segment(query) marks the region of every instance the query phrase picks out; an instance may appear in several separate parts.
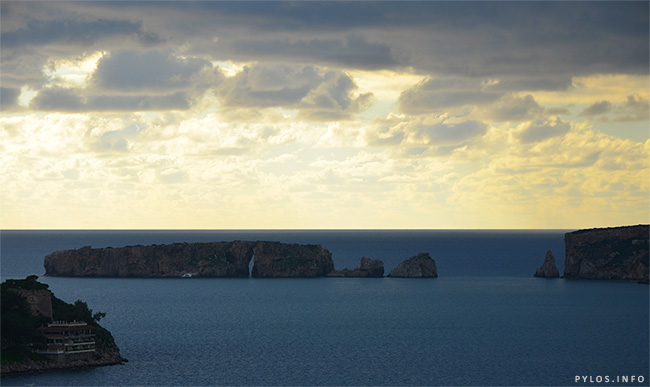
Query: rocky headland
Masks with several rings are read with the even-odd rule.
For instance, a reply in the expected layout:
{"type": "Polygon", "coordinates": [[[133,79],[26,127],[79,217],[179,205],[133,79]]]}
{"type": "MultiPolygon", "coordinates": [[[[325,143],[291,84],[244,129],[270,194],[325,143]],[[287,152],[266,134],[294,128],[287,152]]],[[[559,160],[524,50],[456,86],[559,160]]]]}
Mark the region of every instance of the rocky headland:
{"type": "Polygon", "coordinates": [[[566,254],[564,266],[564,277],[574,279],[604,279],[648,281],[649,253],[649,241],[650,227],[646,225],[631,226],[608,228],[600,228],[576,231],[565,234],[565,250],[566,254]]]}
{"type": "Polygon", "coordinates": [[[541,267],[537,268],[536,273],[535,271],[534,277],[551,278],[560,278],[559,271],[555,263],[555,259],[551,251],[552,250],[548,250],[544,261],[541,267]]]}
{"type": "Polygon", "coordinates": [[[324,276],[334,269],[331,253],[320,245],[305,245],[260,241],[233,241],[231,242],[197,243],[181,243],[166,245],[134,246],[115,248],[97,248],[85,247],[78,249],[53,252],[45,257],[44,264],[47,276],[94,277],[216,277],[239,278],[249,276],[249,265],[254,256],[252,277],[313,277],[324,276]]]}
{"type": "Polygon", "coordinates": [[[333,270],[326,275],[329,277],[359,277],[380,278],[384,277],[384,265],[383,261],[379,260],[374,260],[366,257],[362,257],[360,262],[360,266],[353,269],[333,270]]]}
{"type": "Polygon", "coordinates": [[[1,286],[2,300],[2,358],[1,373],[6,374],[86,367],[94,367],[121,364],[128,361],[122,357],[111,333],[100,325],[99,321],[105,314],[93,312],[86,303],[78,300],[73,304],[69,304],[55,297],[45,284],[39,283],[36,276],[30,276],[23,280],[7,280],[1,286]],[[44,337],[38,332],[38,328],[52,322],[62,320],[84,322],[94,327],[95,337],[94,336],[95,349],[89,356],[68,358],[55,360],[32,351],[47,345],[44,337]]]}
{"type": "Polygon", "coordinates": [[[430,256],[428,253],[421,253],[408,259],[396,266],[388,275],[388,277],[413,278],[434,278],[438,277],[437,268],[435,261],[430,256]]]}

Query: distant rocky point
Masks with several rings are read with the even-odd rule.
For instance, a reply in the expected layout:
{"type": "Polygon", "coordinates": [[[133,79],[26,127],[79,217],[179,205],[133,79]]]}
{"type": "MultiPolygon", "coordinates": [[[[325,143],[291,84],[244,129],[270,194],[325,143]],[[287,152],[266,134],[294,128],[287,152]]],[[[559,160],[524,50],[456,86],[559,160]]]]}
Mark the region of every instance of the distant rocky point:
{"type": "Polygon", "coordinates": [[[361,258],[360,266],[353,269],[333,270],[326,275],[329,277],[363,277],[380,278],[384,277],[384,265],[383,261],[379,260],[375,260],[365,257],[361,258]]]}
{"type": "Polygon", "coordinates": [[[437,267],[435,262],[428,253],[422,253],[410,258],[396,266],[388,275],[388,277],[415,278],[434,278],[438,277],[437,271],[437,267]]]}
{"type": "Polygon", "coordinates": [[[559,271],[555,263],[555,259],[550,249],[549,251],[548,249],[543,265],[536,270],[534,277],[551,278],[559,278],[559,271]]]}
{"type": "Polygon", "coordinates": [[[232,242],[196,243],[181,243],[166,245],[132,246],[117,248],[97,248],[85,247],[78,249],[53,252],[45,257],[44,264],[47,276],[96,277],[221,277],[236,278],[249,276],[249,265],[254,256],[252,277],[315,277],[324,276],[333,270],[334,266],[330,252],[319,245],[304,245],[262,241],[253,242],[245,241],[232,242]]]}
{"type": "Polygon", "coordinates": [[[576,231],[565,234],[565,250],[566,254],[564,268],[564,278],[634,280],[648,283],[649,245],[650,226],[646,225],[631,226],[608,228],[600,228],[576,231]]]}

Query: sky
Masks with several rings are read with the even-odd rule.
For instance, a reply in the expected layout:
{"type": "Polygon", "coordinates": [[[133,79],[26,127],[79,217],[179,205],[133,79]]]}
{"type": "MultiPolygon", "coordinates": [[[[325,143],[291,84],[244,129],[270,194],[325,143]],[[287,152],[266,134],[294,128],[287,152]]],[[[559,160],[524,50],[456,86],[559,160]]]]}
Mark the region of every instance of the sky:
{"type": "Polygon", "coordinates": [[[0,229],[575,229],[648,223],[650,218],[649,47],[648,1],[520,2],[347,2],[250,2],[117,2],[0,2],[0,229]]]}

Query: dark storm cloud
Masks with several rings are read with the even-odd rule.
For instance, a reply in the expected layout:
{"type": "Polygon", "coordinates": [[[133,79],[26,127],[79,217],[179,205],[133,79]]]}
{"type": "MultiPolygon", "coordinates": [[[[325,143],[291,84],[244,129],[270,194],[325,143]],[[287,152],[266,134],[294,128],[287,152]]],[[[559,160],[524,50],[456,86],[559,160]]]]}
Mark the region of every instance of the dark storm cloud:
{"type": "Polygon", "coordinates": [[[50,89],[41,90],[37,96],[31,101],[31,107],[38,110],[49,111],[70,111],[68,112],[82,111],[85,103],[84,99],[77,93],[72,90],[60,88],[52,88],[50,89]]]}
{"type": "Polygon", "coordinates": [[[93,76],[93,80],[100,88],[108,90],[122,90],[126,91],[149,90],[153,91],[158,90],[183,89],[191,86],[191,77],[210,64],[204,60],[194,58],[186,59],[181,59],[168,52],[154,51],[143,52],[129,51],[122,51],[106,56],[101,59],[93,76]]]}
{"type": "Polygon", "coordinates": [[[0,73],[0,85],[20,88],[23,86],[29,86],[35,88],[40,87],[46,80],[43,73],[43,69],[47,62],[47,55],[41,53],[36,50],[27,48],[23,48],[15,50],[8,50],[3,47],[0,51],[1,70],[0,73]]]}
{"type": "MultiPolygon", "coordinates": [[[[311,2],[119,2],[31,3],[31,7],[49,7],[53,10],[44,16],[42,12],[25,21],[23,28],[3,32],[3,43],[7,48],[27,44],[42,45],[88,44],[99,40],[118,39],[131,34],[142,45],[165,42],[170,49],[208,47],[215,36],[220,38],[213,55],[249,60],[271,57],[278,60],[327,63],[359,68],[393,68],[397,66],[411,66],[421,73],[455,74],[465,76],[499,76],[524,75],[525,79],[513,80],[512,89],[557,89],[567,85],[571,76],[599,73],[623,73],[646,74],[648,70],[648,2],[320,2],[311,2]]],[[[18,7],[3,4],[3,10],[18,7]]]]}
{"type": "Polygon", "coordinates": [[[117,8],[113,2],[82,2],[66,8],[80,13],[104,15],[118,21],[128,14],[132,24],[125,29],[142,35],[146,32],[167,38],[167,45],[187,45],[186,49],[197,55],[207,54],[206,49],[212,48],[211,55],[222,60],[226,58],[248,61],[270,58],[280,61],[310,63],[318,62],[358,68],[390,68],[410,66],[420,73],[454,74],[469,77],[496,76],[513,79],[503,82],[500,87],[509,90],[560,90],[569,86],[571,77],[599,73],[621,73],[646,74],[648,70],[648,20],[649,6],[646,2],[333,2],[120,2],[117,8]],[[219,37],[219,44],[213,45],[212,38],[219,37]]]}
{"type": "MultiPolygon", "coordinates": [[[[78,94],[53,89],[43,90],[39,102],[44,107],[80,105],[82,109],[93,105],[92,95],[113,95],[154,93],[168,99],[170,106],[181,106],[178,91],[194,97],[209,87],[223,87],[220,74],[204,79],[212,60],[254,62],[271,66],[300,64],[338,71],[353,69],[375,70],[380,69],[402,70],[430,76],[429,80],[404,92],[399,101],[400,109],[407,114],[421,114],[465,105],[486,106],[513,92],[569,89],[573,77],[597,74],[649,74],[648,2],[315,2],[2,2],[2,86],[16,88],[29,85],[35,89],[44,88],[48,81],[41,72],[50,59],[74,60],[95,49],[112,53],[101,60],[82,102],[78,94]],[[59,92],[63,99],[58,103],[49,97],[59,92]]],[[[285,82],[283,87],[267,88],[239,78],[225,86],[228,93],[217,92],[225,104],[256,107],[301,105],[305,115],[345,116],[369,102],[369,97],[351,98],[352,88],[338,95],[333,82],[329,92],[311,81],[285,82]]],[[[526,115],[523,105],[495,119],[526,115]]],[[[128,101],[146,106],[148,102],[128,101]]]]}
{"type": "Polygon", "coordinates": [[[143,31],[141,23],[135,23],[125,20],[112,20],[100,19],[87,21],[66,19],[49,21],[36,20],[28,22],[24,28],[2,34],[2,43],[4,48],[9,48],[29,46],[43,46],[52,44],[88,46],[102,39],[135,35],[143,43],[150,44],[159,43],[160,39],[155,34],[143,31]]]}
{"type": "Polygon", "coordinates": [[[364,36],[359,34],[346,35],[345,39],[323,39],[301,40],[293,42],[288,40],[242,40],[231,44],[232,52],[245,58],[273,58],[286,60],[315,62],[336,65],[351,68],[370,69],[393,68],[397,63],[391,53],[391,49],[387,45],[367,42],[364,36]]]}

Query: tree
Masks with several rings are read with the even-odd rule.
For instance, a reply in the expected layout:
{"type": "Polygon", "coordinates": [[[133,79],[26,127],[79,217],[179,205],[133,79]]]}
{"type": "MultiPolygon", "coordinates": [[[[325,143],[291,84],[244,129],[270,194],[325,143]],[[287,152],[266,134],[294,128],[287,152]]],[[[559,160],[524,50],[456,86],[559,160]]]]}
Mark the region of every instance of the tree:
{"type": "Polygon", "coordinates": [[[26,299],[17,293],[13,291],[7,286],[3,286],[1,290],[1,340],[3,348],[14,348],[30,344],[38,344],[44,342],[45,338],[36,329],[45,323],[50,319],[42,315],[34,316],[26,299]]]}

